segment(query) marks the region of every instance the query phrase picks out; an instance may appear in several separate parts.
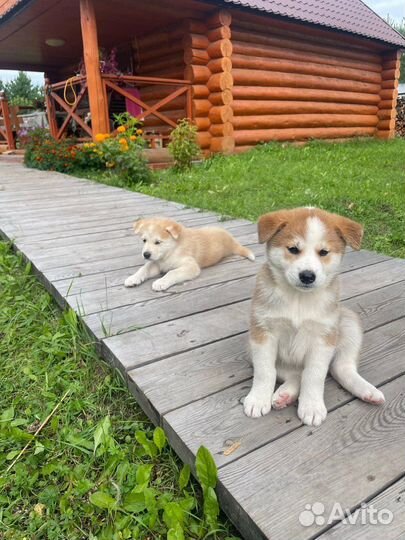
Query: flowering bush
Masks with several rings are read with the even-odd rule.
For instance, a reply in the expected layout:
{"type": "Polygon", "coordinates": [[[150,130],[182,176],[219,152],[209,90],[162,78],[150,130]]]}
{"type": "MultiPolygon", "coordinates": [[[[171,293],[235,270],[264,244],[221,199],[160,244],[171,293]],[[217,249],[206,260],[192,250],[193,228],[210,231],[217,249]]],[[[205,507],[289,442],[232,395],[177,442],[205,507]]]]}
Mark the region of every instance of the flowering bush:
{"type": "Polygon", "coordinates": [[[67,172],[71,171],[75,168],[75,164],[78,151],[78,148],[72,139],[65,139],[61,141],[57,141],[51,137],[48,130],[40,128],[31,132],[26,142],[25,147],[24,163],[28,166],[44,170],[53,170],[61,172],[67,172]]]}
{"type": "Polygon", "coordinates": [[[121,177],[127,184],[144,183],[150,180],[150,172],[146,160],[142,154],[145,143],[139,121],[133,117],[128,118],[125,114],[116,116],[115,120],[118,125],[115,135],[96,133],[95,142],[78,145],[71,139],[65,139],[58,141],[52,138],[47,130],[36,130],[32,132],[26,145],[25,165],[45,170],[54,170],[62,172],[70,172],[76,170],[91,170],[110,171],[121,177]]]}

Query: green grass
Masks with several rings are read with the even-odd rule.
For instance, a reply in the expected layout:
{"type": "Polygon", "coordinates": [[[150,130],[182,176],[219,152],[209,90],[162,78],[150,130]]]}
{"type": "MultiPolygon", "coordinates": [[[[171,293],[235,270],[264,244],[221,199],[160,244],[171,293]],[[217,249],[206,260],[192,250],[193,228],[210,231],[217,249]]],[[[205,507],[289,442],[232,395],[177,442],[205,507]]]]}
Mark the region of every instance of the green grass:
{"type": "MultiPolygon", "coordinates": [[[[212,210],[226,216],[241,217],[254,221],[263,213],[282,208],[311,205],[342,214],[364,224],[365,228],[364,248],[381,252],[392,256],[405,257],[405,138],[389,141],[357,141],[335,144],[316,142],[300,147],[277,143],[258,147],[249,153],[227,157],[217,157],[193,168],[190,172],[180,174],[172,170],[155,172],[153,185],[134,186],[130,189],[205,209],[212,210]]],[[[112,184],[127,187],[116,177],[105,175],[99,180],[112,184]]]]}
{"type": "Polygon", "coordinates": [[[73,311],[61,312],[50,296],[37,281],[20,257],[15,255],[7,244],[0,244],[0,538],[10,540],[118,540],[131,538],[181,540],[185,538],[204,538],[211,530],[210,538],[231,538],[228,524],[223,519],[218,524],[212,490],[208,493],[211,504],[203,511],[201,491],[197,484],[188,480],[189,468],[184,468],[166,443],[162,432],[153,428],[127,390],[118,373],[114,371],[97,356],[94,346],[81,327],[73,311]],[[47,424],[34,438],[34,433],[45,419],[59,405],[47,424]],[[18,461],[7,471],[27,441],[31,445],[18,461]]]}

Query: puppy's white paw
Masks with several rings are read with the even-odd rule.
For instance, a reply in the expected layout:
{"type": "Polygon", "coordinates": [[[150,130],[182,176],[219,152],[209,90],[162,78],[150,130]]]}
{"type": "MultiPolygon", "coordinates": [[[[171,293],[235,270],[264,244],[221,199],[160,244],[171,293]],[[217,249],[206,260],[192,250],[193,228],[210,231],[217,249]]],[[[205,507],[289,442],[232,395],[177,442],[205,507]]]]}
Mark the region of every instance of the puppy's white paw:
{"type": "Polygon", "coordinates": [[[297,396],[284,391],[285,392],[279,392],[277,391],[274,395],[272,401],[272,406],[273,408],[278,410],[287,407],[296,401],[297,397],[297,396]]]}
{"type": "Polygon", "coordinates": [[[144,280],[144,278],[143,278],[136,273],[136,274],[133,275],[128,277],[125,281],[124,283],[125,287],[132,287],[140,285],[144,280]]]}
{"type": "Polygon", "coordinates": [[[371,385],[370,384],[370,388],[361,398],[362,400],[371,404],[377,405],[381,405],[385,403],[385,398],[383,393],[379,390],[371,385]]]}
{"type": "Polygon", "coordinates": [[[324,400],[300,400],[298,408],[298,415],[302,422],[307,425],[316,427],[320,426],[325,419],[327,415],[327,410],[323,401],[324,400]]]}
{"type": "Polygon", "coordinates": [[[255,393],[251,391],[245,398],[243,403],[244,409],[245,414],[249,417],[256,418],[263,416],[269,413],[271,409],[272,398],[271,394],[265,394],[255,393]]]}
{"type": "Polygon", "coordinates": [[[170,284],[163,278],[161,278],[153,282],[152,287],[153,290],[157,292],[167,290],[170,286],[170,284]]]}

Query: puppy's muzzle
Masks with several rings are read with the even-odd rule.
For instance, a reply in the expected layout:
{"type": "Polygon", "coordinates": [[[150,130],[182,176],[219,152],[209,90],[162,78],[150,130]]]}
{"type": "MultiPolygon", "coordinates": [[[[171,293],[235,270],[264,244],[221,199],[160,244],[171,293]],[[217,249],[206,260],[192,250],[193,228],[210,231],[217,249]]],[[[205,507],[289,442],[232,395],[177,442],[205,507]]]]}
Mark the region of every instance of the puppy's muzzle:
{"type": "Polygon", "coordinates": [[[151,255],[151,253],[147,251],[143,253],[143,257],[146,259],[150,259],[151,255]]]}
{"type": "Polygon", "coordinates": [[[316,274],[314,272],[307,270],[306,270],[299,273],[299,278],[301,282],[302,283],[306,286],[310,285],[315,282],[316,278],[316,274]]]}

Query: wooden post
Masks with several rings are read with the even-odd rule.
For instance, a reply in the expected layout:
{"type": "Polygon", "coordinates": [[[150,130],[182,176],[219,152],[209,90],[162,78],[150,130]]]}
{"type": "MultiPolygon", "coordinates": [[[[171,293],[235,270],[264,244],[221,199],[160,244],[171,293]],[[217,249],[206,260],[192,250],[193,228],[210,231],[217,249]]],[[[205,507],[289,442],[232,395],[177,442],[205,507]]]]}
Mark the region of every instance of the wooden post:
{"type": "Polygon", "coordinates": [[[50,133],[52,137],[56,139],[58,131],[57,126],[55,110],[54,102],[51,96],[50,97],[51,87],[50,81],[47,77],[45,80],[45,101],[47,114],[50,133]]]}
{"type": "Polygon", "coordinates": [[[106,94],[100,71],[99,52],[95,13],[93,0],[80,0],[80,10],[84,60],[86,71],[92,125],[93,139],[97,133],[107,133],[110,131],[108,114],[108,107],[106,101],[106,94]]]}
{"type": "Polygon", "coordinates": [[[11,121],[10,112],[8,102],[6,97],[4,91],[0,91],[0,100],[1,108],[6,136],[7,144],[9,150],[13,150],[16,148],[14,136],[12,128],[11,121]]]}

